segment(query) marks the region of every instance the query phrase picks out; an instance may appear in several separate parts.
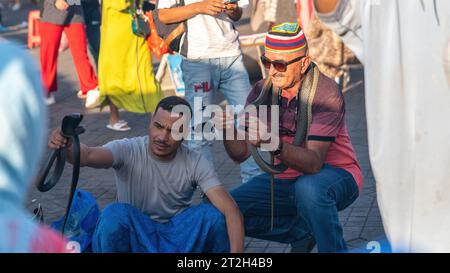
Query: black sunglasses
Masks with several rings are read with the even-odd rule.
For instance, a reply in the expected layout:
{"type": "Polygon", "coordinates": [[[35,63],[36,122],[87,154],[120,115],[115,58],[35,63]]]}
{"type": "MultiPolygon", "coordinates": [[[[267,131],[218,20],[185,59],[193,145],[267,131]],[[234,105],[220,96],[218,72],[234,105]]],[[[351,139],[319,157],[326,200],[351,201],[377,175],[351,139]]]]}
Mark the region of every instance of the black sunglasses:
{"type": "Polygon", "coordinates": [[[287,70],[287,66],[294,63],[299,61],[306,57],[307,56],[304,56],[298,57],[290,61],[286,62],[281,60],[277,60],[273,61],[269,59],[264,55],[261,56],[261,61],[264,66],[266,69],[270,69],[271,65],[273,65],[276,70],[280,72],[284,72],[287,70]]]}

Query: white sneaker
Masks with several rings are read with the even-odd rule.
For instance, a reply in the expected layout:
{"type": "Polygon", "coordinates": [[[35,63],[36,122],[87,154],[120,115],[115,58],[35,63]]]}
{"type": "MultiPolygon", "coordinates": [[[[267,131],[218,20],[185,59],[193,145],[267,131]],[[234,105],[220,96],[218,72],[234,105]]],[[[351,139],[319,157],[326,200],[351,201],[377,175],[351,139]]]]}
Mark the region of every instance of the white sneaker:
{"type": "Polygon", "coordinates": [[[86,99],[86,96],[88,95],[84,94],[83,94],[82,90],[79,90],[77,93],[77,97],[80,99],[86,99]]]}
{"type": "Polygon", "coordinates": [[[91,109],[96,107],[100,105],[100,100],[99,102],[100,95],[100,93],[97,86],[96,88],[89,91],[87,93],[85,106],[87,109],[91,109]]]}
{"type": "Polygon", "coordinates": [[[21,9],[21,5],[20,3],[16,3],[12,5],[10,9],[13,11],[19,11],[21,9]]]}
{"type": "Polygon", "coordinates": [[[55,104],[56,102],[54,95],[51,92],[49,96],[45,98],[45,102],[48,106],[51,105],[55,104]]]}

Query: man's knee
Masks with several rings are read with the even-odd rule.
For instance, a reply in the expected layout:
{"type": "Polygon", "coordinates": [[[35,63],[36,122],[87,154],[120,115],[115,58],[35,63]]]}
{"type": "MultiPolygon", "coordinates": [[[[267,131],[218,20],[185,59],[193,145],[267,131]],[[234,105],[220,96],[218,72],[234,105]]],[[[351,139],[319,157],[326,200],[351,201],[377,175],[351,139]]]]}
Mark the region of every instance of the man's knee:
{"type": "Polygon", "coordinates": [[[232,189],[230,192],[230,196],[235,200],[236,204],[240,207],[240,203],[242,203],[243,197],[243,192],[241,188],[241,187],[245,185],[244,183],[236,188],[232,189]]]}
{"type": "Polygon", "coordinates": [[[104,208],[98,220],[96,229],[95,234],[97,236],[101,235],[104,236],[109,236],[121,228],[125,226],[129,214],[133,207],[129,204],[117,203],[112,203],[104,208]]]}
{"type": "Polygon", "coordinates": [[[260,193],[265,190],[261,188],[264,184],[268,179],[265,174],[261,174],[252,178],[247,182],[237,187],[230,191],[230,194],[235,201],[238,206],[243,214],[248,210],[253,207],[257,204],[261,202],[261,198],[266,197],[260,193]]]}
{"type": "Polygon", "coordinates": [[[127,252],[131,251],[129,242],[130,226],[130,215],[137,209],[128,204],[118,203],[114,203],[105,207],[100,216],[92,240],[92,246],[93,252],[127,252]]]}
{"type": "Polygon", "coordinates": [[[226,226],[226,223],[224,215],[214,206],[210,204],[202,204],[197,206],[197,210],[199,210],[201,214],[203,214],[208,220],[213,228],[218,228],[226,226]]]}
{"type": "Polygon", "coordinates": [[[229,252],[229,242],[226,221],[224,216],[217,208],[212,205],[208,204],[200,204],[197,208],[208,220],[209,228],[204,251],[207,252],[212,252],[216,253],[221,252],[229,252]]]}
{"type": "MultiPolygon", "coordinates": [[[[245,211],[246,213],[248,209],[250,207],[251,207],[248,196],[248,192],[244,189],[247,187],[242,187],[246,184],[242,184],[242,185],[237,188],[236,188],[231,191],[230,192],[231,197],[233,198],[236,203],[238,207],[244,216],[245,211]]],[[[248,184],[249,182],[245,183],[248,184]]]]}
{"type": "Polygon", "coordinates": [[[326,189],[321,188],[320,183],[312,176],[305,176],[298,179],[295,184],[295,195],[296,199],[297,207],[307,208],[307,209],[322,205],[326,205],[328,199],[327,196],[326,189]]]}

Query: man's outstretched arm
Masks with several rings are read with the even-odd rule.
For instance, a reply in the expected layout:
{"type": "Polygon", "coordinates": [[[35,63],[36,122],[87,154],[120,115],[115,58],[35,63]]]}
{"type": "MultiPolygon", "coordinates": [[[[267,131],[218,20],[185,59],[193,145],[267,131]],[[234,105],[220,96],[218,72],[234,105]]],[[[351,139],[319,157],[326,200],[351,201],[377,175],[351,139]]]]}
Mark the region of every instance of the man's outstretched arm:
{"type": "MultiPolygon", "coordinates": [[[[112,152],[109,149],[101,147],[88,147],[87,145],[80,143],[80,166],[83,167],[101,168],[106,169],[112,167],[114,160],[112,152]]],[[[73,164],[73,148],[72,143],[67,140],[62,134],[59,128],[52,131],[48,141],[48,147],[52,149],[57,149],[67,147],[67,162],[73,164]]]]}

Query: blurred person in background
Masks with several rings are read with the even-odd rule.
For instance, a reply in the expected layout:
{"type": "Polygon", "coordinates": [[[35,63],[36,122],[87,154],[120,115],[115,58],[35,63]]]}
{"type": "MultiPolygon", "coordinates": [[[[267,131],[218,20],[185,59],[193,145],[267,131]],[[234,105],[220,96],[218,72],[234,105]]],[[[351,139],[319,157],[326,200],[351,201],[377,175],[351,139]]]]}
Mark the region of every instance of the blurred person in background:
{"type": "Polygon", "coordinates": [[[13,44],[0,40],[0,92],[13,92],[15,95],[3,95],[0,101],[0,125],[2,129],[0,136],[0,252],[66,252],[66,241],[54,232],[32,220],[32,216],[24,209],[24,203],[28,188],[36,174],[43,150],[47,129],[46,125],[47,113],[43,98],[42,84],[39,78],[39,73],[31,57],[26,53],[13,44]]]}

